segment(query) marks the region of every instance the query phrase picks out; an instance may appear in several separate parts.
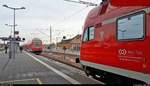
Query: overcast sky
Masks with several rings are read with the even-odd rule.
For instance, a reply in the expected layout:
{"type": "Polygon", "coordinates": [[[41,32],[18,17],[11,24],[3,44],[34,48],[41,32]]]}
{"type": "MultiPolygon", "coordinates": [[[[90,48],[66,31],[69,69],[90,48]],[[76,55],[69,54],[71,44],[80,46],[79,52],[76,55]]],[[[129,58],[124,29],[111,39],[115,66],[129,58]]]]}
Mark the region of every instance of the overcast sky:
{"type": "MultiPolygon", "coordinates": [[[[0,37],[5,36],[9,36],[11,31],[11,27],[5,26],[5,24],[13,24],[13,10],[1,6],[5,4],[11,7],[26,7],[26,9],[24,10],[20,10],[16,11],[16,24],[19,25],[15,28],[20,32],[20,36],[26,38],[26,41],[30,40],[35,37],[37,37],[43,40],[44,43],[49,43],[49,29],[50,25],[52,26],[52,30],[53,34],[52,33],[53,42],[56,42],[56,36],[58,40],[57,41],[62,39],[62,36],[67,36],[67,38],[69,38],[82,33],[82,27],[84,23],[86,16],[88,13],[93,7],[88,7],[85,5],[75,3],[67,2],[63,0],[0,0],[0,37]]],[[[100,0],[85,0],[83,1],[87,1],[99,4],[102,1],[100,0]]]]}

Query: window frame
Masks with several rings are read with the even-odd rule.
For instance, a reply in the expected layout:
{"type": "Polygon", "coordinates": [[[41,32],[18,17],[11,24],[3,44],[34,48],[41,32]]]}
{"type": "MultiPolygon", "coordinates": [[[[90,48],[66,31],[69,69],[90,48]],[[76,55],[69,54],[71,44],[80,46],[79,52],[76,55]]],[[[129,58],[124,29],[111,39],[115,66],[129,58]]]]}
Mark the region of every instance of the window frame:
{"type": "Polygon", "coordinates": [[[139,12],[134,13],[127,15],[126,15],[117,19],[116,24],[116,39],[119,41],[136,41],[145,40],[146,36],[146,12],[145,11],[141,11],[139,12]],[[119,39],[118,36],[118,28],[119,30],[118,25],[119,20],[127,18],[130,18],[137,15],[141,15],[139,14],[143,14],[144,18],[143,16],[143,37],[141,38],[133,38],[123,39],[119,39]]]}
{"type": "Polygon", "coordinates": [[[91,41],[95,39],[95,27],[93,26],[89,26],[91,27],[86,27],[88,28],[84,30],[83,36],[82,43],[85,43],[91,41]],[[90,28],[93,27],[94,29],[94,38],[92,39],[90,39],[90,28]],[[88,40],[84,41],[85,33],[87,31],[88,40]]]}

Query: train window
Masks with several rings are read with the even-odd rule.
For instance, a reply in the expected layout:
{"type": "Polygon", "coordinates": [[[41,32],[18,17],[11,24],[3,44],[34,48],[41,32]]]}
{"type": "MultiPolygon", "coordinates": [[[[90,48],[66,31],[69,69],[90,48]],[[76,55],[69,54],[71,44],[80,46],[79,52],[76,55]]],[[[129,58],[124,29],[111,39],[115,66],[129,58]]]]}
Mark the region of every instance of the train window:
{"type": "Polygon", "coordinates": [[[87,29],[84,34],[83,42],[84,40],[84,42],[88,41],[88,29],[87,29]]]}
{"type": "Polygon", "coordinates": [[[40,40],[34,40],[33,43],[35,47],[40,47],[42,43],[40,40]]]}
{"type": "Polygon", "coordinates": [[[34,42],[35,47],[40,47],[41,46],[41,42],[34,42]]]}
{"type": "Polygon", "coordinates": [[[145,14],[144,12],[140,12],[138,13],[124,17],[123,17],[119,19],[118,18],[117,25],[118,28],[117,29],[117,36],[118,40],[132,40],[136,39],[135,40],[139,39],[143,39],[145,36],[145,14]]]}
{"type": "Polygon", "coordinates": [[[94,32],[95,34],[94,29],[94,27],[90,27],[85,31],[83,39],[84,42],[89,41],[93,39],[94,39],[94,34],[95,36],[94,32]]]}
{"type": "Polygon", "coordinates": [[[94,27],[90,27],[89,30],[89,40],[95,39],[94,38],[94,27]]]}

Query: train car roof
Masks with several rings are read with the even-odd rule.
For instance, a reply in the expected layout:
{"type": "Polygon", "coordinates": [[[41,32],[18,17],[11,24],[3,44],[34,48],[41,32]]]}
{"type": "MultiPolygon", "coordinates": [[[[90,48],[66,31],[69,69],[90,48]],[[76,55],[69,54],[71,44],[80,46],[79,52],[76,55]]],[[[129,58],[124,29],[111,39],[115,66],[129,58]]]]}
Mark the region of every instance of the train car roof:
{"type": "Polygon", "coordinates": [[[103,22],[101,21],[103,21],[117,17],[121,17],[123,15],[127,14],[131,12],[133,12],[140,9],[145,8],[145,6],[131,6],[133,7],[129,6],[117,7],[112,5],[110,2],[105,3],[101,4],[100,5],[92,9],[87,16],[86,20],[85,21],[84,27],[85,29],[92,26],[96,24],[99,24],[103,22]]]}
{"type": "Polygon", "coordinates": [[[41,42],[41,39],[37,38],[33,38],[32,41],[34,40],[38,40],[39,41],[40,40],[41,42]]]}

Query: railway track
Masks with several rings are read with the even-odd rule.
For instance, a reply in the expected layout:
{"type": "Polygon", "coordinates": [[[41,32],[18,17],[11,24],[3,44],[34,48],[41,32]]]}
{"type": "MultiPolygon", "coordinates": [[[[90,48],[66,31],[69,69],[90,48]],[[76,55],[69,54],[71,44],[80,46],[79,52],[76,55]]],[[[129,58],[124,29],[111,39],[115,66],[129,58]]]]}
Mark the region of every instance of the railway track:
{"type": "MultiPolygon", "coordinates": [[[[71,66],[78,69],[78,70],[83,71],[79,73],[82,75],[87,76],[84,72],[83,69],[82,69],[80,64],[76,63],[75,64],[75,59],[76,59],[78,55],[69,54],[65,54],[68,59],[63,59],[64,53],[54,52],[51,52],[47,53],[43,53],[42,56],[47,57],[45,58],[51,59],[55,61],[57,61],[64,64],[71,66]],[[69,60],[69,59],[73,59],[74,61],[69,60]]],[[[96,77],[89,76],[89,78],[93,79],[102,83],[105,85],[106,84],[107,86],[108,82],[110,85],[112,82],[112,80],[116,79],[112,77],[109,77],[111,78],[105,77],[105,78],[100,76],[96,76],[96,77]]],[[[135,84],[134,86],[136,86],[135,84]]]]}
{"type": "Polygon", "coordinates": [[[50,52],[48,53],[42,53],[41,55],[47,58],[49,58],[62,63],[69,65],[82,70],[81,65],[80,64],[75,62],[76,58],[80,57],[78,56],[80,55],[67,54],[56,52],[50,52]]]}
{"type": "MultiPolygon", "coordinates": [[[[77,71],[77,73],[85,77],[87,77],[86,73],[85,73],[81,67],[78,67],[68,63],[61,61],[57,59],[47,58],[47,57],[48,56],[39,55],[35,55],[38,57],[42,57],[40,56],[45,57],[46,57],[45,59],[49,61],[50,62],[52,62],[56,64],[57,65],[64,67],[65,66],[66,67],[67,65],[68,69],[72,69],[76,71],[77,71]]],[[[88,76],[88,78],[92,79],[92,80],[101,84],[102,85],[106,85],[106,83],[99,80],[101,79],[97,78],[93,78],[92,76],[88,76]]],[[[60,53],[56,53],[54,54],[58,54],[60,53]]],[[[62,53],[61,54],[62,56],[62,53]]],[[[52,57],[52,56],[51,55],[51,57],[52,57]]]]}

